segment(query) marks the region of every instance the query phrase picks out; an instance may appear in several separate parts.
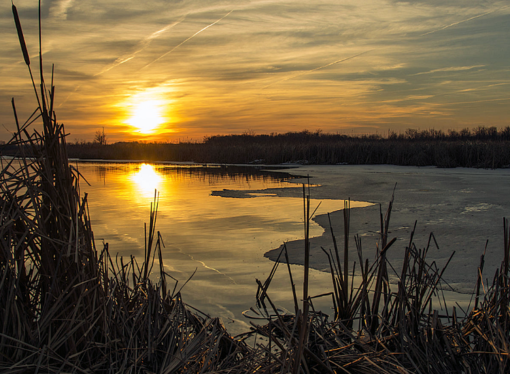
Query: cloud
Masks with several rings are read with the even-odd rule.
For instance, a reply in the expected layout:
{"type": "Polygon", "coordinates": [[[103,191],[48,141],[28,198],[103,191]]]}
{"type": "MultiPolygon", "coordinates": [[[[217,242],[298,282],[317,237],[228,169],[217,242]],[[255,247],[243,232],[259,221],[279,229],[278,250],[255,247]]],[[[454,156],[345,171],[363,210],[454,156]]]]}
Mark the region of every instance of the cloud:
{"type": "Polygon", "coordinates": [[[410,95],[402,98],[390,100],[385,100],[379,102],[383,103],[396,103],[404,101],[424,100],[426,100],[434,97],[434,95],[410,95]]]}
{"type": "Polygon", "coordinates": [[[413,76],[428,74],[431,74],[439,72],[454,72],[470,70],[478,68],[485,67],[485,65],[474,65],[472,66],[464,66],[450,67],[435,69],[429,71],[413,74],[413,76]]]}
{"type": "Polygon", "coordinates": [[[151,41],[159,37],[167,31],[180,23],[184,20],[185,16],[183,16],[177,21],[167,25],[161,29],[153,33],[139,42],[136,47],[134,51],[128,54],[118,58],[111,64],[103,69],[94,76],[97,76],[103,74],[118,66],[119,65],[129,61],[133,59],[138,54],[144,50],[149,45],[151,41]]]}
{"type": "Polygon", "coordinates": [[[355,55],[340,59],[334,61],[324,65],[305,71],[283,79],[270,84],[264,87],[264,89],[287,80],[292,79],[308,74],[310,74],[317,71],[337,64],[343,62],[347,61],[360,56],[364,54],[369,52],[370,51],[365,51],[355,55]]]}
{"type": "MultiPolygon", "coordinates": [[[[54,0],[43,2],[43,46],[47,78],[51,63],[55,62],[58,116],[70,130],[86,134],[91,123],[104,125],[114,139],[115,128],[123,129],[120,118],[126,101],[140,92],[166,87],[160,94],[175,114],[176,122],[172,124],[182,134],[213,134],[217,131],[256,129],[257,133],[319,127],[327,131],[369,123],[397,130],[401,126],[426,123],[433,115],[438,127],[442,125],[441,114],[449,118],[448,127],[457,121],[465,123],[475,114],[469,104],[452,104],[490,99],[491,113],[505,113],[510,90],[508,75],[508,34],[510,30],[509,7],[502,1],[450,0],[369,1],[361,3],[354,0],[270,0],[174,1],[148,0],[144,2],[130,0],[88,1],[54,0]]],[[[3,37],[0,46],[0,97],[28,98],[31,86],[19,47],[9,2],[0,3],[0,31],[3,37]]],[[[38,53],[37,6],[18,6],[29,50],[38,53]]],[[[0,123],[12,123],[10,103],[0,101],[0,123]]],[[[509,123],[506,115],[490,123],[509,123]]],[[[34,101],[27,100],[30,109],[34,101]]]]}
{"type": "Polygon", "coordinates": [[[444,30],[451,27],[456,26],[463,23],[491,14],[497,11],[500,11],[506,8],[507,8],[507,6],[503,6],[503,7],[495,9],[470,17],[470,18],[454,22],[450,24],[444,26],[438,29],[430,31],[420,35],[420,36],[424,36],[444,30]]]}
{"type": "Polygon", "coordinates": [[[228,16],[234,11],[232,10],[219,19],[212,23],[204,27],[177,45],[167,52],[157,58],[148,64],[144,66],[144,68],[148,68],[147,67],[161,59],[171,53],[178,48],[196,36],[210,27],[214,26],[216,24],[228,16]]]}
{"type": "Polygon", "coordinates": [[[58,21],[63,21],[67,19],[67,13],[69,9],[72,5],[73,4],[73,0],[59,0],[51,2],[50,9],[49,8],[50,17],[53,18],[58,21]]]}

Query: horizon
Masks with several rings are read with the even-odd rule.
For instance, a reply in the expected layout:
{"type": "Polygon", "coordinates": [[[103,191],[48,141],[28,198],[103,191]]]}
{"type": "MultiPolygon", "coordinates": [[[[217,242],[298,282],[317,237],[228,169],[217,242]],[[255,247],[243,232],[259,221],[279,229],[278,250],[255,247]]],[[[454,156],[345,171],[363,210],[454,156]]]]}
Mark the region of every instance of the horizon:
{"type": "MultiPolygon", "coordinates": [[[[373,0],[369,3],[322,1],[310,5],[303,1],[226,1],[217,5],[205,2],[171,4],[155,1],[147,3],[110,1],[106,3],[61,0],[42,3],[42,44],[46,83],[51,81],[51,65],[55,64],[56,105],[57,121],[65,124],[70,141],[92,141],[96,132],[104,127],[109,142],[128,141],[167,142],[200,141],[206,136],[249,133],[262,134],[321,130],[325,133],[354,134],[381,134],[415,129],[458,130],[481,126],[503,128],[510,125],[508,116],[510,56],[508,44],[510,8],[505,2],[454,1],[450,3],[413,1],[405,2],[373,0]]],[[[1,141],[8,141],[15,128],[10,99],[15,99],[20,121],[24,122],[37,106],[29,76],[19,44],[10,4],[0,5],[0,29],[4,38],[0,50],[0,74],[3,83],[0,92],[1,141]]],[[[16,1],[36,81],[38,77],[35,61],[38,55],[38,4],[34,1],[16,1]]]]}

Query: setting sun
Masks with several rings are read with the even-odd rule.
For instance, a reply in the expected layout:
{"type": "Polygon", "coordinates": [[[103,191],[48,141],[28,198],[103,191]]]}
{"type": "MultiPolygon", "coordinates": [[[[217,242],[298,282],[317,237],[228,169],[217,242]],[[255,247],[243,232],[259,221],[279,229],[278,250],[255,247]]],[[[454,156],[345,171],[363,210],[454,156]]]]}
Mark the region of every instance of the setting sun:
{"type": "Polygon", "coordinates": [[[157,130],[158,127],[165,122],[162,112],[163,112],[163,102],[158,100],[145,100],[147,101],[142,101],[133,105],[131,116],[126,122],[133,127],[139,132],[143,134],[150,134],[157,130]]]}

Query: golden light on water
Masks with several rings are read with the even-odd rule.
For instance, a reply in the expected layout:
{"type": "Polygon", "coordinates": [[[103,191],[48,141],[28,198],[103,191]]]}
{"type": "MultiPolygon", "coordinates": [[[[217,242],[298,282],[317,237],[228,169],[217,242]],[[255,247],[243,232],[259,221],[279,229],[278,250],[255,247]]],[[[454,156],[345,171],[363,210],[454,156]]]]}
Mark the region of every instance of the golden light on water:
{"type": "Polygon", "coordinates": [[[162,176],[156,171],[152,165],[148,164],[142,164],[139,170],[131,175],[130,178],[134,185],[137,191],[141,197],[150,199],[154,198],[155,190],[160,191],[161,187],[162,180],[162,176]]]}

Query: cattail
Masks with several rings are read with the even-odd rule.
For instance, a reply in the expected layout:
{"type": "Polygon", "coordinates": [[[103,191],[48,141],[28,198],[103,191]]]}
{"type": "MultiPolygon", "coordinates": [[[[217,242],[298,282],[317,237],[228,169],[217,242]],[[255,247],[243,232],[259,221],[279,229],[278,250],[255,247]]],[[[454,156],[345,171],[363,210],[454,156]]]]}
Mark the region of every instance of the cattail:
{"type": "Polygon", "coordinates": [[[17,10],[14,4],[13,3],[12,8],[13,14],[19,39],[24,58],[25,62],[29,67],[30,65],[30,60],[27,48],[25,42],[22,29],[17,10]]]}

